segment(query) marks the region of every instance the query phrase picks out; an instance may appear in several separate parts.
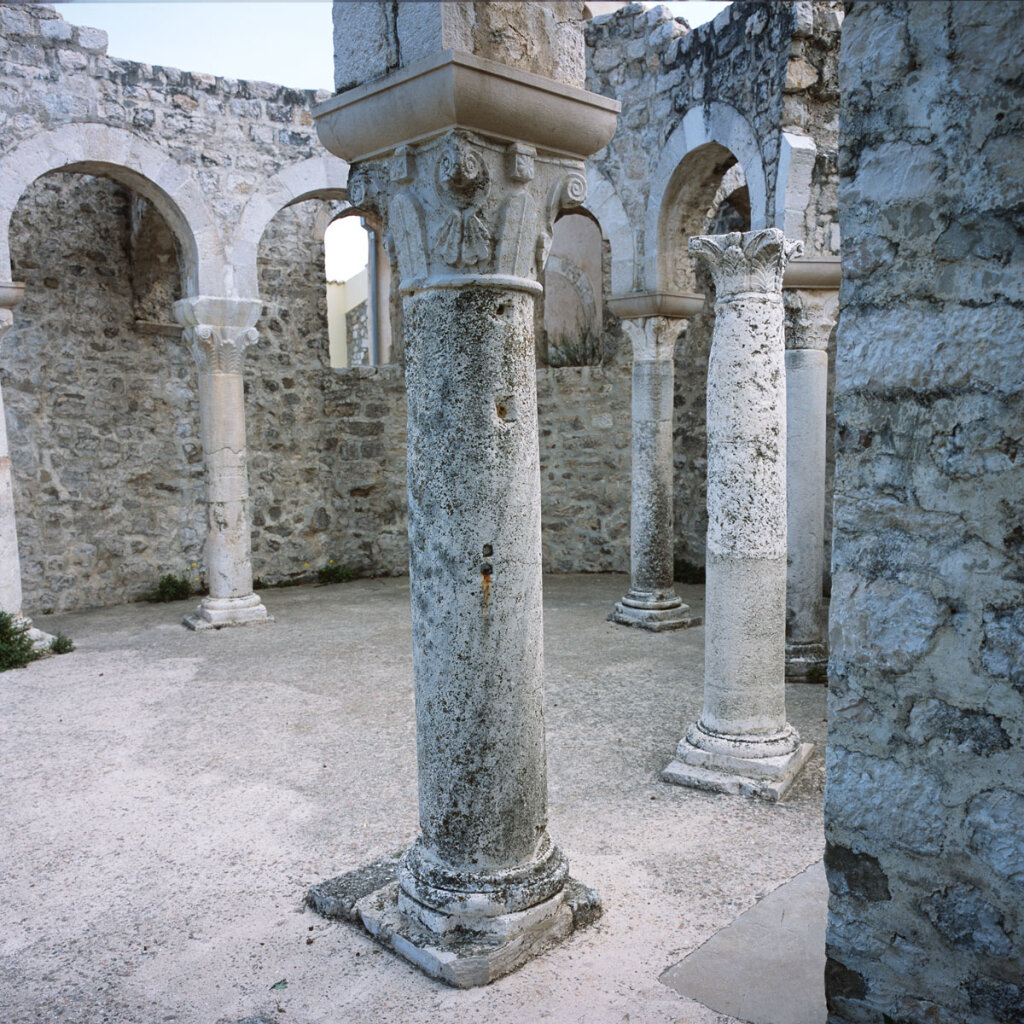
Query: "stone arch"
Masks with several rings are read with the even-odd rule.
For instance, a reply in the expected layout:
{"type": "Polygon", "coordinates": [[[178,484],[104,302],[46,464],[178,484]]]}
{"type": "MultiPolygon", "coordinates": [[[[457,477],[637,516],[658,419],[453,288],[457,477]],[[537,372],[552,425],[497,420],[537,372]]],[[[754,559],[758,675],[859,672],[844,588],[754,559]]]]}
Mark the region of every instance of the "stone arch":
{"type": "Polygon", "coordinates": [[[308,199],[347,199],[348,163],[327,153],[284,168],[265,183],[263,187],[248,200],[227,248],[235,294],[255,297],[259,295],[258,287],[257,256],[260,239],[272,219],[283,208],[308,199]]]}
{"type": "Polygon", "coordinates": [[[587,199],[585,207],[596,219],[611,248],[611,286],[613,295],[627,294],[635,289],[635,238],[631,224],[621,201],[609,179],[593,166],[588,165],[586,169],[587,187],[587,199]]]}
{"type": "Polygon", "coordinates": [[[692,108],[668,138],[659,155],[652,178],[645,224],[644,265],[645,287],[651,291],[679,291],[674,285],[673,261],[680,239],[672,239],[673,214],[678,214],[685,195],[687,183],[694,180],[693,175],[710,174],[729,155],[741,165],[750,195],[750,228],[754,230],[765,227],[774,220],[767,208],[767,183],[757,138],[749,122],[738,110],[726,104],[713,102],[708,105],[692,108]]]}
{"type": "Polygon", "coordinates": [[[222,238],[192,172],[167,156],[160,148],[125,130],[97,123],[76,123],[36,134],[0,157],[0,278],[11,279],[9,238],[10,222],[19,199],[31,183],[44,174],[56,171],[88,174],[110,178],[126,186],[152,203],[166,221],[179,244],[183,294],[222,294],[226,284],[222,238]]]}

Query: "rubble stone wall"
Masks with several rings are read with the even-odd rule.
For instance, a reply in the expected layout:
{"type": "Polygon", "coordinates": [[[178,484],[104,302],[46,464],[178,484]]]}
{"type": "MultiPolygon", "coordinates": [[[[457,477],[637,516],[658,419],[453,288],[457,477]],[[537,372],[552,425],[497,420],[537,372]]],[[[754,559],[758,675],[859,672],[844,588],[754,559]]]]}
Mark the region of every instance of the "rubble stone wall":
{"type": "Polygon", "coordinates": [[[908,1024],[1009,1024],[1024,1021],[1024,783],[1020,768],[1024,736],[1024,369],[1024,185],[1019,161],[1024,145],[1024,69],[1017,4],[889,1],[851,4],[843,31],[841,190],[844,276],[836,374],[837,445],[826,816],[830,904],[827,985],[831,1024],[864,1024],[890,1020],[908,1024]]]}

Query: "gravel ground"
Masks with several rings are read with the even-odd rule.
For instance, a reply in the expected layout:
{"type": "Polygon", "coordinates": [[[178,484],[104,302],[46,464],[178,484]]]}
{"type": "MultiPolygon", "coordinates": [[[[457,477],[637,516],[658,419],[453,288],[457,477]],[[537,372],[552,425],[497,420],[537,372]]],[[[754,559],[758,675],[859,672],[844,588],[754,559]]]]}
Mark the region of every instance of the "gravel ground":
{"type": "MultiPolygon", "coordinates": [[[[604,617],[629,584],[622,575],[552,576],[544,581],[550,833],[568,855],[574,876],[600,890],[606,910],[600,922],[484,990],[449,990],[378,947],[353,927],[325,921],[301,906],[308,886],[410,843],[416,834],[416,759],[407,579],[388,579],[264,592],[275,624],[194,634],[178,625],[189,604],[123,606],[38,619],[37,626],[73,636],[78,650],[0,675],[0,1019],[11,1024],[158,1024],[229,1024],[249,1017],[294,1024],[556,1022],[591,1024],[731,1024],[733,1019],[686,999],[659,982],[660,975],[759,900],[821,858],[826,693],[822,687],[789,686],[789,720],[818,748],[785,802],[776,805],[668,786],[658,776],[702,702],[703,627],[657,635],[608,623],[604,617]]],[[[698,615],[703,611],[702,587],[680,588],[698,615]]]]}

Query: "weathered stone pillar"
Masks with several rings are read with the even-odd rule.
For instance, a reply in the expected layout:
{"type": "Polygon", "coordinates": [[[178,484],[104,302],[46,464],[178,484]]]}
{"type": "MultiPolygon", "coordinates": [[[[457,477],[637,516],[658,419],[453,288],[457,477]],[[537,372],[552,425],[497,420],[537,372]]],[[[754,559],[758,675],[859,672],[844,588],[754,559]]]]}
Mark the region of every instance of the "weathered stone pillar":
{"type": "Polygon", "coordinates": [[[823,596],[828,368],[827,344],[838,314],[838,292],[833,289],[799,292],[798,325],[786,333],[787,476],[787,564],[786,680],[804,681],[824,673],[828,659],[823,596]]]}
{"type": "Polygon", "coordinates": [[[460,987],[487,984],[596,915],[597,895],[567,880],[567,862],[547,833],[543,707],[540,500],[533,306],[555,216],[586,198],[582,157],[611,137],[617,105],[578,89],[463,53],[448,53],[329,102],[319,110],[321,139],[354,165],[349,177],[351,202],[380,210],[400,275],[407,367],[409,536],[421,834],[397,866],[376,877],[364,871],[315,887],[308,900],[327,913],[342,900],[343,913],[432,975],[460,987]],[[434,110],[464,111],[470,127],[428,121],[434,110]],[[360,161],[361,147],[386,158],[360,161]],[[508,140],[496,141],[486,136],[487,127],[508,140]],[[499,96],[493,108],[479,100],[499,96]]]}
{"type": "MultiPolygon", "coordinates": [[[[630,589],[610,614],[611,621],[656,631],[699,625],[701,621],[674,591],[673,444],[674,382],[674,350],[683,321],[678,317],[656,315],[622,319],[622,325],[632,344],[632,443],[630,548],[630,589]]],[[[616,312],[616,299],[608,304],[616,312]]],[[[629,300],[619,300],[620,307],[629,300]]]]}
{"type": "Polygon", "coordinates": [[[782,275],[787,260],[801,249],[800,243],[787,243],[781,231],[770,229],[690,239],[690,252],[708,264],[718,293],[707,389],[708,507],[705,691],[703,714],[687,731],[663,777],[672,782],[707,789],[780,799],[812,751],[786,720],[785,687],[786,501],[786,430],[782,275]]]}
{"type": "Polygon", "coordinates": [[[267,621],[268,614],[259,597],[253,591],[251,561],[251,525],[247,471],[243,379],[244,350],[258,338],[254,325],[261,311],[260,301],[202,296],[178,300],[172,309],[177,320],[185,327],[184,334],[198,366],[201,435],[204,450],[207,510],[206,566],[209,591],[194,613],[184,619],[185,626],[197,630],[267,621]]]}
{"type": "MultiPolygon", "coordinates": [[[[11,468],[2,392],[0,392],[0,610],[7,612],[20,624],[27,628],[37,650],[46,650],[54,637],[33,627],[30,620],[22,614],[22,584],[16,525],[11,468]]],[[[13,324],[13,309],[23,298],[24,284],[0,282],[0,342],[13,324]]]]}

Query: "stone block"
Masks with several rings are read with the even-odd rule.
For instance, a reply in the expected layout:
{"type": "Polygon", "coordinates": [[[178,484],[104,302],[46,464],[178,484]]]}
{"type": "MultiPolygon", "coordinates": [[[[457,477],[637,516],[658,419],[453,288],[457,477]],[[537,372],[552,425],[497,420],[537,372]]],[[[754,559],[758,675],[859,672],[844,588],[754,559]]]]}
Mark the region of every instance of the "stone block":
{"type": "Polygon", "coordinates": [[[692,746],[684,739],[677,749],[677,756],[662,773],[662,780],[675,784],[732,795],[756,796],[774,803],[783,799],[813,751],[813,743],[801,743],[791,754],[766,758],[741,758],[700,750],[692,746]]]}

